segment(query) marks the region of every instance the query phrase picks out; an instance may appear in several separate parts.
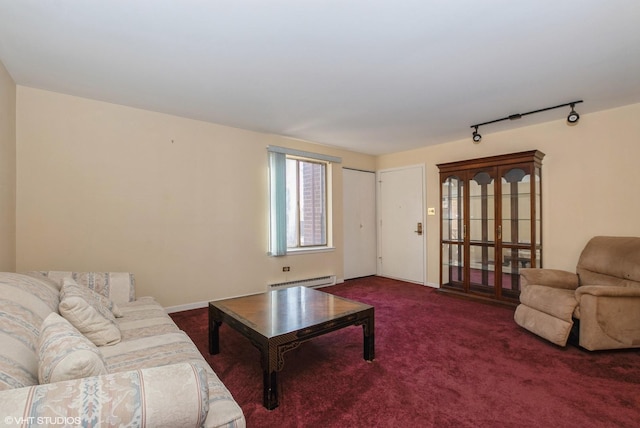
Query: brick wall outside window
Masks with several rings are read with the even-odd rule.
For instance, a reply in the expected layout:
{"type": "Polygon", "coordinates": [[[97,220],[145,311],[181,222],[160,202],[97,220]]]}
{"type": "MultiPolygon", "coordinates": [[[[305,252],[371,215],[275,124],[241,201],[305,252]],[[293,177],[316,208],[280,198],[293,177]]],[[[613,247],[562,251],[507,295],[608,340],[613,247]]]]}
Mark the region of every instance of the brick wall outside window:
{"type": "Polygon", "coordinates": [[[307,162],[300,162],[301,208],[301,219],[300,242],[302,246],[317,245],[326,245],[326,214],[325,185],[326,181],[325,176],[325,165],[317,163],[307,162]]]}

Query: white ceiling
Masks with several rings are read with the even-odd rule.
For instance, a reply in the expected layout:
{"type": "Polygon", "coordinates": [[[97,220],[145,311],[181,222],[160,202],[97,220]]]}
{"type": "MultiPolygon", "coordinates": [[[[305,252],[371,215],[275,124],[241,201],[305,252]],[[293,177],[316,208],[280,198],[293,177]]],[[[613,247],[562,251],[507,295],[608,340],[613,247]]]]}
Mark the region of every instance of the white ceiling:
{"type": "MultiPolygon", "coordinates": [[[[252,130],[283,135],[371,154],[383,154],[470,137],[473,124],[582,99],[576,110],[583,114],[640,102],[640,0],[279,0],[57,0],[0,0],[0,59],[17,84],[182,116],[252,130]]],[[[480,128],[484,145],[492,131],[565,118],[569,107],[480,128]]]]}

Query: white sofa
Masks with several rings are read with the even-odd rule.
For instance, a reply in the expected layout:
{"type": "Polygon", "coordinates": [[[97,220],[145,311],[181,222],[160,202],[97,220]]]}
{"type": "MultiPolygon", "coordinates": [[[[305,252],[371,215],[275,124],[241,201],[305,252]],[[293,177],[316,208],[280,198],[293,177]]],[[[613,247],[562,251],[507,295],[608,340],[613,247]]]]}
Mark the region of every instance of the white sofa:
{"type": "MultiPolygon", "coordinates": [[[[0,426],[142,426],[165,427],[205,426],[245,427],[245,419],[239,406],[185,333],[179,329],[159,304],[149,297],[135,298],[134,276],[128,273],[86,273],[50,271],[21,274],[0,272],[0,426]],[[75,326],[60,300],[71,301],[67,281],[85,294],[87,288],[99,294],[101,302],[113,302],[113,317],[106,317],[108,326],[118,335],[117,340],[109,339],[109,345],[98,346],[75,326]]],[[[94,310],[90,303],[85,309],[94,310]]]]}

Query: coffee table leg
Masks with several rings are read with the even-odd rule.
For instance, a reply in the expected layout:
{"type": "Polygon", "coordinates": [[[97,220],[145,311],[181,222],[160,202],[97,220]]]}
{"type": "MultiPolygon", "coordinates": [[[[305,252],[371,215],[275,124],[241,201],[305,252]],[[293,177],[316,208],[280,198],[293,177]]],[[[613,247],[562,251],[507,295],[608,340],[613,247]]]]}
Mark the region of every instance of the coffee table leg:
{"type": "Polygon", "coordinates": [[[209,353],[214,355],[219,353],[219,328],[222,322],[217,320],[215,316],[215,311],[213,307],[209,306],[208,318],[209,324],[209,353]]]}
{"type": "Polygon", "coordinates": [[[277,359],[277,349],[274,344],[268,342],[254,343],[260,351],[261,355],[261,363],[263,371],[263,403],[264,407],[271,411],[279,406],[278,400],[277,369],[276,363],[277,359]]]}
{"type": "Polygon", "coordinates": [[[369,361],[373,361],[375,357],[375,332],[374,317],[370,316],[363,324],[364,346],[363,356],[365,360],[369,361]]]}
{"type": "Polygon", "coordinates": [[[217,321],[213,321],[210,326],[209,333],[209,352],[211,355],[215,355],[219,353],[219,328],[222,323],[217,321]]]}
{"type": "Polygon", "coordinates": [[[268,370],[263,370],[263,403],[264,407],[271,411],[279,406],[278,399],[277,372],[275,371],[271,372],[270,374],[268,370]]]}

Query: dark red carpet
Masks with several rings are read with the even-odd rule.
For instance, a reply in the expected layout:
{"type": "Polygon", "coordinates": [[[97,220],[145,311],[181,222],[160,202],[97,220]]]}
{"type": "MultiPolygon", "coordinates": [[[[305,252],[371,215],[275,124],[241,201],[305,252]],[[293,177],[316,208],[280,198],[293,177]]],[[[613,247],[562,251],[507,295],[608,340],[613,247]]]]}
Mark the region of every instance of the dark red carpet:
{"type": "Polygon", "coordinates": [[[262,406],[262,376],[258,350],[247,340],[224,324],[220,332],[221,354],[214,356],[208,355],[207,310],[201,309],[172,314],[173,319],[193,340],[243,409],[249,427],[636,427],[640,426],[640,351],[587,352],[575,347],[560,348],[540,339],[517,326],[513,320],[513,310],[444,296],[430,288],[378,277],[350,281],[320,290],[374,305],[376,313],[376,359],[372,362],[363,361],[362,327],[349,327],[312,340],[285,354],[285,367],[279,375],[280,407],[270,412],[262,406]]]}

